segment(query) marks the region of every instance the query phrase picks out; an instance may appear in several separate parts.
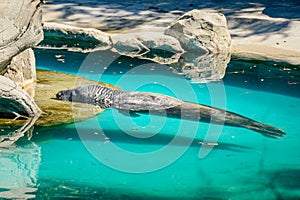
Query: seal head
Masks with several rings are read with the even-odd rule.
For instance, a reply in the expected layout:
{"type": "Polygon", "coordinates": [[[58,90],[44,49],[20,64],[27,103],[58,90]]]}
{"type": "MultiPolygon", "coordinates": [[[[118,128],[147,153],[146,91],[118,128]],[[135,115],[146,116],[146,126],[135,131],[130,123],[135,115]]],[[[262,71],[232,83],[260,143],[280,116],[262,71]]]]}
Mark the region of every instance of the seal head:
{"type": "Polygon", "coordinates": [[[83,85],[85,86],[80,86],[72,89],[59,91],[56,95],[56,98],[59,100],[69,101],[74,102],[78,102],[96,105],[103,109],[110,108],[112,103],[112,98],[113,90],[109,88],[101,86],[102,85],[83,85]]]}

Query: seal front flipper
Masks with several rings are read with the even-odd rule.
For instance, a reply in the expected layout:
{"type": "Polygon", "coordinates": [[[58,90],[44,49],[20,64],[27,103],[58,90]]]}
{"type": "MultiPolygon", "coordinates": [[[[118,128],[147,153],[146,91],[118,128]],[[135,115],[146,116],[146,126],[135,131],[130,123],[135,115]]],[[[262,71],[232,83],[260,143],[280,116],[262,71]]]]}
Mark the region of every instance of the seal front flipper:
{"type": "Polygon", "coordinates": [[[126,110],[120,110],[122,109],[118,110],[120,114],[121,113],[123,115],[130,117],[140,117],[140,115],[134,111],[126,110]]]}

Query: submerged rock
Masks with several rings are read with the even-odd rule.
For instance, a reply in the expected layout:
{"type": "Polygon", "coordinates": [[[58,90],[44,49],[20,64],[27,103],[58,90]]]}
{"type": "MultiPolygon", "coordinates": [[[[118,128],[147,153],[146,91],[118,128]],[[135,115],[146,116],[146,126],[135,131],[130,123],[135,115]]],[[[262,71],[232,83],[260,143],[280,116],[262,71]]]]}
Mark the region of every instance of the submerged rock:
{"type": "MultiPolygon", "coordinates": [[[[32,95],[36,103],[40,108],[42,112],[40,117],[35,121],[35,126],[50,126],[62,124],[69,123],[86,119],[95,115],[101,112],[102,110],[96,106],[92,106],[83,104],[59,101],[55,99],[55,94],[59,91],[67,88],[71,88],[78,85],[91,84],[97,84],[100,82],[93,81],[83,78],[72,75],[50,71],[44,70],[37,70],[37,83],[26,88],[26,91],[32,95]]],[[[16,126],[17,127],[25,123],[27,121],[22,119],[18,120],[0,119],[0,127],[16,126]]],[[[108,86],[107,87],[115,88],[117,87],[102,83],[100,84],[108,86]]]]}
{"type": "MultiPolygon", "coordinates": [[[[37,83],[34,88],[35,92],[34,98],[36,103],[40,107],[43,112],[40,118],[36,121],[35,126],[49,126],[67,123],[83,120],[93,116],[103,111],[100,108],[83,104],[79,104],[67,102],[63,102],[56,100],[55,94],[59,91],[64,89],[73,87],[77,85],[92,84],[97,84],[100,82],[93,81],[80,77],[72,75],[50,71],[38,70],[37,73],[37,83]]],[[[105,83],[101,83],[113,88],[115,87],[105,83]]]]}

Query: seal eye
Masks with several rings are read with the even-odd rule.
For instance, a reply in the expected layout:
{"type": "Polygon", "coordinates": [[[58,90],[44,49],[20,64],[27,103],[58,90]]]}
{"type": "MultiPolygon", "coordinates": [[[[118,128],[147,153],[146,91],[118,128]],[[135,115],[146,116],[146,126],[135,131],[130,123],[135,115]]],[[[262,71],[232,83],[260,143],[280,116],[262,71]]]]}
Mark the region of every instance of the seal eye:
{"type": "Polygon", "coordinates": [[[100,100],[100,106],[99,104],[100,108],[107,109],[105,108],[110,108],[111,106],[111,100],[109,98],[105,98],[100,100]]]}

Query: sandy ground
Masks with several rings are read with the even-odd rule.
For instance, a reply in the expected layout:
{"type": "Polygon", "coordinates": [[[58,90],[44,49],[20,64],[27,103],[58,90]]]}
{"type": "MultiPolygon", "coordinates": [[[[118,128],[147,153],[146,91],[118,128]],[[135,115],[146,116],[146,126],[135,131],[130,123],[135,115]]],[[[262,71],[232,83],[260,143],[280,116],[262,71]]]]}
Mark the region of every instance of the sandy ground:
{"type": "Polygon", "coordinates": [[[159,27],[166,27],[177,18],[186,12],[193,9],[212,9],[220,11],[226,16],[229,28],[232,38],[232,53],[236,56],[284,61],[299,65],[300,61],[300,5],[299,1],[293,0],[288,1],[282,0],[275,1],[259,0],[248,1],[242,0],[237,1],[221,0],[154,0],[150,1],[144,0],[46,0],[42,6],[43,10],[43,21],[60,23],[84,27],[92,27],[107,32],[122,32],[135,29],[141,29],[159,27]]]}

